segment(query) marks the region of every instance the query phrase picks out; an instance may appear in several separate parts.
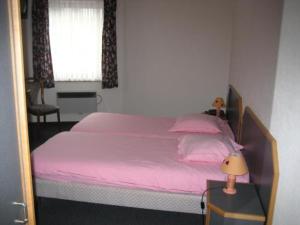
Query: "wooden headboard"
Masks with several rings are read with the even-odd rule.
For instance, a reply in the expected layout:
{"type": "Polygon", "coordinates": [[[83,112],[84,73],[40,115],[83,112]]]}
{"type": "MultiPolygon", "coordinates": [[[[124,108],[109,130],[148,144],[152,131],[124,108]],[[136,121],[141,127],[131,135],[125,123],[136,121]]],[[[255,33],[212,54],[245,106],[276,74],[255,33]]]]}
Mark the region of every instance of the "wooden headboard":
{"type": "Polygon", "coordinates": [[[242,151],[248,165],[250,176],[250,181],[256,185],[258,195],[259,195],[263,209],[264,209],[266,217],[266,225],[272,225],[273,214],[277,189],[279,174],[278,163],[277,148],[276,141],[249,107],[246,107],[243,118],[243,124],[241,136],[241,144],[245,147],[242,151]]]}
{"type": "Polygon", "coordinates": [[[229,89],[227,97],[226,106],[226,115],[229,125],[231,128],[235,136],[237,142],[239,143],[240,141],[240,137],[241,125],[243,110],[242,102],[242,98],[236,90],[232,85],[229,85],[229,89]]]}

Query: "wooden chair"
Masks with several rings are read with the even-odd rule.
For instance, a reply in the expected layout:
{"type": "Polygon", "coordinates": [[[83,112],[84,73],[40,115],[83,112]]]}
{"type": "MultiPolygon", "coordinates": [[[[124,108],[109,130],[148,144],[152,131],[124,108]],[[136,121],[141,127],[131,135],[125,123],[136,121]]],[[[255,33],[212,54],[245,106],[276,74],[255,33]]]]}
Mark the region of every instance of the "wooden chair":
{"type": "Polygon", "coordinates": [[[42,79],[38,81],[37,81],[32,78],[28,78],[27,81],[27,91],[26,89],[28,101],[27,102],[27,108],[29,113],[37,117],[37,122],[38,128],[40,125],[40,117],[43,116],[44,123],[46,123],[46,117],[47,115],[56,113],[57,115],[57,120],[60,126],[60,112],[59,107],[52,105],[47,104],[45,103],[44,94],[44,82],[42,79]],[[38,103],[37,98],[39,90],[40,90],[41,94],[40,93],[41,99],[41,104],[38,103]]]}

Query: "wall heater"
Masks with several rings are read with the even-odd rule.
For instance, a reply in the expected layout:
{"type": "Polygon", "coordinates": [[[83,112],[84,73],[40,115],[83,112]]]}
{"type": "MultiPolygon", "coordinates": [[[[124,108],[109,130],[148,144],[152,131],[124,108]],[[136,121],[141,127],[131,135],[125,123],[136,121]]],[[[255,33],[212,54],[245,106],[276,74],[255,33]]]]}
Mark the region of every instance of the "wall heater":
{"type": "Polygon", "coordinates": [[[60,112],[63,114],[83,114],[95,112],[97,111],[97,96],[96,92],[57,92],[57,104],[60,108],[60,112]]]}

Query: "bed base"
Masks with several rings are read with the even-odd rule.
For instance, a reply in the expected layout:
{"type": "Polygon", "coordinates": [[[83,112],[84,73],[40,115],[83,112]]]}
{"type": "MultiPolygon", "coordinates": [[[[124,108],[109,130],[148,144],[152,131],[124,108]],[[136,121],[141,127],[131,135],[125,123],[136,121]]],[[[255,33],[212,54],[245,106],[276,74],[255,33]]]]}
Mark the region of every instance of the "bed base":
{"type": "Polygon", "coordinates": [[[59,199],[76,201],[109,205],[139,208],[176,212],[197,214],[201,214],[200,205],[201,196],[192,194],[159,192],[147,190],[122,188],[106,186],[101,186],[86,184],[71,182],[59,182],[40,179],[35,179],[35,192],[38,197],[42,197],[59,199]]]}

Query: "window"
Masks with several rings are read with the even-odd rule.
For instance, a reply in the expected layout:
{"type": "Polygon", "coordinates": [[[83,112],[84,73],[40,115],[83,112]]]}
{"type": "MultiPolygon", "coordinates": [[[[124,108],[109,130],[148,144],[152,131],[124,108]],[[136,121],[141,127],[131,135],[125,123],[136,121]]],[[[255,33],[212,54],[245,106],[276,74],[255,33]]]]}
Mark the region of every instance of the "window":
{"type": "Polygon", "coordinates": [[[55,81],[92,81],[101,80],[101,66],[102,44],[103,14],[103,0],[49,0],[49,28],[50,42],[52,57],[54,76],[55,81]]]}

